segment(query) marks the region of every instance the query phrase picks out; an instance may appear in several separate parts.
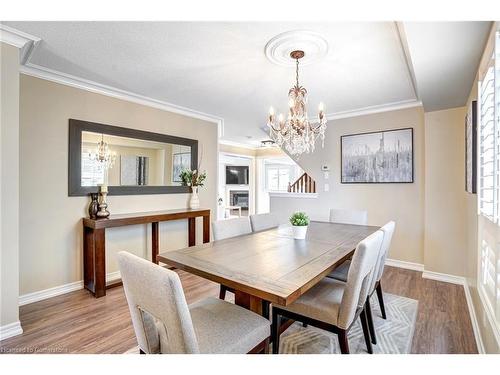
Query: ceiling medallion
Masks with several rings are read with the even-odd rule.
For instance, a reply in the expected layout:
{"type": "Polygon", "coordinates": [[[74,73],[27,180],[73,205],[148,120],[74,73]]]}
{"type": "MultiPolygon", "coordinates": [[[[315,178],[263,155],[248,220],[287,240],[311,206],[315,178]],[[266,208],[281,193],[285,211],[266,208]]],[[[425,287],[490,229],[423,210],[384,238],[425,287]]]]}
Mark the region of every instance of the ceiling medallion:
{"type": "Polygon", "coordinates": [[[268,122],[269,131],[271,139],[279,146],[283,148],[293,156],[297,157],[303,153],[314,152],[316,139],[320,137],[322,141],[322,147],[324,147],[324,143],[327,119],[324,113],[324,107],[323,103],[319,103],[318,123],[314,124],[309,121],[306,107],[307,101],[307,90],[299,84],[299,60],[303,59],[306,55],[304,51],[300,50],[293,50],[288,58],[296,63],[296,83],[288,92],[288,101],[289,111],[286,121],[280,112],[277,120],[273,107],[270,108],[268,122]]]}
{"type": "Polygon", "coordinates": [[[265,53],[267,58],[273,63],[283,66],[294,66],[296,62],[290,59],[290,53],[296,50],[303,51],[305,55],[301,60],[301,65],[305,66],[315,62],[325,57],[328,53],[328,44],[325,38],[318,33],[307,30],[295,30],[280,34],[270,40],[265,47],[265,53]]]}

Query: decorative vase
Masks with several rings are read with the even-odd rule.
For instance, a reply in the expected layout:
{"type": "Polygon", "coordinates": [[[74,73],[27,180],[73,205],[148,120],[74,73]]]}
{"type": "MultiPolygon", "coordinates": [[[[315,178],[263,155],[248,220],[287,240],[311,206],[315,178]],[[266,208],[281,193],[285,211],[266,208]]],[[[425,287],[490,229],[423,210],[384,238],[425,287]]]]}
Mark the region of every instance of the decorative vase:
{"type": "Polygon", "coordinates": [[[100,193],[99,211],[97,213],[97,218],[107,218],[110,214],[110,213],[107,209],[108,205],[106,201],[107,191],[107,187],[105,186],[101,186],[100,193]]]}
{"type": "Polygon", "coordinates": [[[88,209],[88,213],[90,218],[92,219],[96,219],[97,217],[97,213],[99,209],[98,194],[99,193],[90,193],[91,201],[89,204],[88,209]]]}
{"type": "Polygon", "coordinates": [[[294,239],[305,239],[308,227],[309,226],[292,226],[293,234],[294,239]]]}
{"type": "Polygon", "coordinates": [[[200,207],[200,204],[198,194],[198,186],[193,186],[191,187],[192,191],[189,202],[189,208],[194,209],[196,209],[200,207]]]}

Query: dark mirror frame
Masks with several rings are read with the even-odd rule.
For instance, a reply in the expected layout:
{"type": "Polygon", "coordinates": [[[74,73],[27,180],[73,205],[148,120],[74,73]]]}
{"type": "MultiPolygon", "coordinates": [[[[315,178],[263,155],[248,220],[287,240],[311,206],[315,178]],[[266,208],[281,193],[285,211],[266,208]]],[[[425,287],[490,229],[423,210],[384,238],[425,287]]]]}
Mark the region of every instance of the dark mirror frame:
{"type": "MultiPolygon", "coordinates": [[[[90,186],[81,186],[81,148],[82,132],[84,131],[152,141],[159,142],[183,145],[191,147],[191,170],[197,169],[198,151],[198,140],[191,139],[156,133],[114,126],[91,122],[73,119],[69,119],[69,151],[68,174],[68,196],[84,196],[94,192],[98,192],[98,187],[90,186]]],[[[108,195],[132,195],[189,193],[191,189],[187,186],[108,186],[109,191],[108,195]]]]}

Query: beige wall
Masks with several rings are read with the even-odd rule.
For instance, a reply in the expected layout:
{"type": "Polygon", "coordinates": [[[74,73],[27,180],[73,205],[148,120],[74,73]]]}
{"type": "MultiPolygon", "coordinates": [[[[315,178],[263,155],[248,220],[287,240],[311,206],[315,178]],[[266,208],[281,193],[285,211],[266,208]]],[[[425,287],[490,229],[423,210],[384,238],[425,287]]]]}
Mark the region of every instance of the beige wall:
{"type": "Polygon", "coordinates": [[[425,270],[460,276],[465,276],[466,232],[466,194],[464,184],[465,177],[464,172],[465,159],[464,120],[466,112],[465,107],[425,113],[425,225],[424,258],[425,270]]]}
{"type": "Polygon", "coordinates": [[[0,120],[1,124],[0,133],[0,191],[1,195],[0,206],[0,327],[17,322],[19,318],[18,310],[19,268],[19,72],[19,49],[0,42],[0,59],[1,63],[0,76],[0,97],[1,115],[0,120]]]}
{"type": "MultiPolygon", "coordinates": [[[[20,238],[20,295],[82,280],[82,241],[81,218],[86,215],[88,197],[68,197],[68,119],[72,118],[196,139],[203,154],[202,168],[208,171],[207,185],[200,190],[201,205],[210,208],[215,214],[217,173],[217,124],[132,103],[27,76],[21,74],[20,105],[20,219],[21,227],[29,229],[29,233],[20,238]]],[[[126,250],[150,259],[150,226],[140,225],[107,230],[106,237],[107,254],[106,261],[107,272],[117,271],[115,256],[117,251],[126,250]]],[[[109,210],[113,214],[187,207],[188,194],[163,194],[165,195],[109,196],[109,210]]],[[[161,252],[187,246],[187,223],[183,221],[160,224],[161,252]]],[[[201,225],[199,221],[197,241],[201,243],[201,225]]]]}
{"type": "Polygon", "coordinates": [[[394,111],[331,121],[328,125],[324,149],[320,144],[312,154],[301,155],[297,163],[317,181],[318,199],[293,200],[282,198],[271,198],[271,211],[285,209],[289,212],[295,209],[304,209],[313,218],[328,220],[329,208],[366,209],[369,213],[369,224],[382,225],[391,220],[395,220],[397,225],[391,250],[390,258],[423,264],[424,216],[424,120],[422,107],[418,107],[394,111]],[[414,183],[408,184],[340,184],[340,135],[408,127],[414,128],[414,183]],[[320,168],[324,163],[330,166],[329,179],[325,180],[320,168]],[[324,183],[329,183],[329,192],[324,191],[324,183]]]}

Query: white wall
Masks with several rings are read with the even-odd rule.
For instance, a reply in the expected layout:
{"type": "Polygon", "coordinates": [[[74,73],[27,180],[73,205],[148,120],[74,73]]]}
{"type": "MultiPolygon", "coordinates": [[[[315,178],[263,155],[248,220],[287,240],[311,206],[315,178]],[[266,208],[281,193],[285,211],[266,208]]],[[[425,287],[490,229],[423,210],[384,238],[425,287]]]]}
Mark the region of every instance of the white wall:
{"type": "Polygon", "coordinates": [[[0,133],[0,191],[1,195],[0,206],[0,329],[2,337],[21,333],[19,325],[7,332],[5,326],[14,324],[19,321],[18,305],[19,281],[19,72],[19,50],[15,47],[0,42],[1,67],[0,74],[1,79],[0,96],[1,115],[0,120],[1,124],[0,133]]]}
{"type": "Polygon", "coordinates": [[[271,211],[275,212],[279,203],[290,211],[296,209],[305,210],[313,219],[328,220],[329,208],[346,208],[367,210],[369,224],[382,225],[391,220],[395,220],[397,225],[390,254],[391,258],[412,262],[423,263],[424,221],[424,119],[422,107],[419,107],[330,121],[328,124],[324,148],[318,145],[314,153],[301,155],[297,162],[303,169],[315,179],[318,195],[317,199],[288,200],[283,204],[283,198],[271,198],[271,211]],[[414,128],[414,183],[406,184],[340,184],[340,135],[409,127],[414,128]],[[320,167],[324,164],[330,165],[329,179],[325,180],[320,167]],[[329,192],[324,191],[324,183],[329,183],[329,192]]]}
{"type": "MultiPolygon", "coordinates": [[[[89,199],[85,197],[68,197],[68,119],[73,118],[190,138],[199,139],[199,154],[202,159],[201,169],[206,169],[208,174],[207,183],[200,191],[201,206],[210,208],[213,216],[216,212],[217,160],[217,124],[120,100],[35,78],[21,75],[20,104],[20,224],[26,231],[20,240],[20,293],[25,294],[77,281],[82,280],[82,219],[85,215],[89,199]]],[[[150,226],[138,225],[106,230],[107,255],[106,260],[107,273],[116,271],[115,252],[126,250],[147,258],[151,258],[150,226]]],[[[110,196],[108,201],[111,214],[161,210],[187,207],[188,194],[164,194],[157,195],[110,196]]],[[[187,221],[160,223],[160,251],[176,249],[187,246],[187,221]]],[[[197,241],[201,243],[201,219],[198,219],[197,241]]]]}

